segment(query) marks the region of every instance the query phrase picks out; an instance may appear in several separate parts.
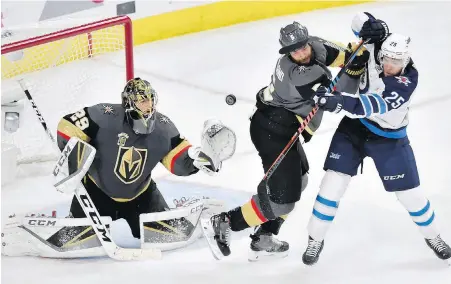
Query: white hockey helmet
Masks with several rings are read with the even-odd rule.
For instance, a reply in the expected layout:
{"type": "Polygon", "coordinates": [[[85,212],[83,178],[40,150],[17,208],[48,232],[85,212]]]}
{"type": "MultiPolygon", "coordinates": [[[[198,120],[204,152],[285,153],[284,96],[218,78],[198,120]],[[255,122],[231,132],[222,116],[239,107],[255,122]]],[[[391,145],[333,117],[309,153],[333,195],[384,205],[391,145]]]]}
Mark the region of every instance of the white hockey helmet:
{"type": "Polygon", "coordinates": [[[384,61],[398,66],[404,69],[410,61],[410,48],[409,48],[411,40],[410,37],[404,35],[398,34],[391,34],[383,43],[381,48],[378,54],[378,60],[383,68],[384,61]]]}

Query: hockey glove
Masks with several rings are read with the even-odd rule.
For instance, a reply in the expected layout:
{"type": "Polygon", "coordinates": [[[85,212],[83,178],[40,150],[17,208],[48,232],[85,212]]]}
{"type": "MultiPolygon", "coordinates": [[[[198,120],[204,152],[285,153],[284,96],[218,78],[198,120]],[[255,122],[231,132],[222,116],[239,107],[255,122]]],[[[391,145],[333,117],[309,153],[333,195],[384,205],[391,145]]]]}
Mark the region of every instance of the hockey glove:
{"type": "Polygon", "coordinates": [[[320,109],[331,112],[336,113],[340,112],[342,108],[343,102],[343,98],[340,92],[334,91],[333,93],[329,93],[326,87],[322,86],[320,86],[317,90],[314,99],[320,109]]]}
{"type": "Polygon", "coordinates": [[[365,41],[370,38],[369,44],[373,44],[379,42],[381,42],[387,38],[389,34],[389,29],[387,25],[384,21],[370,18],[363,24],[362,28],[359,33],[359,37],[363,39],[365,41]]]}
{"type": "MultiPolygon", "coordinates": [[[[356,56],[352,61],[349,66],[346,70],[346,74],[352,78],[359,78],[361,74],[362,75],[365,70],[366,63],[368,62],[370,55],[369,51],[364,48],[361,49],[356,56]]],[[[358,45],[349,43],[347,47],[347,49],[345,53],[345,61],[346,63],[353,52],[357,47],[357,46],[358,45]]]]}
{"type": "Polygon", "coordinates": [[[200,147],[190,147],[188,150],[188,154],[191,159],[193,159],[193,165],[200,170],[201,170],[209,175],[213,175],[218,172],[221,168],[222,166],[222,162],[219,162],[217,167],[215,167],[215,164],[211,158],[206,154],[202,151],[200,147]]]}

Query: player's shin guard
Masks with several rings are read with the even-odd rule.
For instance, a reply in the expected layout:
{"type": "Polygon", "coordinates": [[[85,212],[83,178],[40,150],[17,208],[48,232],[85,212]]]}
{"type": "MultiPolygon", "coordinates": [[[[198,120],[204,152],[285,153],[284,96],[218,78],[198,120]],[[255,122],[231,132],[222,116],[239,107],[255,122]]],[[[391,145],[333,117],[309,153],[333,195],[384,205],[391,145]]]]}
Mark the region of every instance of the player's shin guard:
{"type": "MultiPolygon", "coordinates": [[[[106,253],[90,224],[87,218],[68,218],[28,217],[11,216],[7,221],[2,233],[2,255],[11,256],[35,256],[53,258],[70,258],[89,257],[104,256],[106,253]]],[[[111,222],[111,217],[102,217],[105,218],[102,222],[108,227],[111,222]]]]}
{"type": "Polygon", "coordinates": [[[425,196],[420,186],[415,188],[403,191],[396,192],[397,197],[399,201],[405,208],[407,210],[413,221],[418,227],[423,236],[427,239],[431,239],[435,238],[439,234],[435,224],[435,214],[433,209],[429,201],[425,196]]]}
{"type": "Polygon", "coordinates": [[[309,265],[315,264],[318,260],[324,245],[324,238],[335,216],[338,209],[339,201],[346,190],[351,178],[351,176],[333,171],[327,169],[320,186],[320,191],[317,196],[308,226],[309,238],[307,247],[302,257],[304,264],[309,265]]]}
{"type": "Polygon", "coordinates": [[[406,209],[414,222],[418,227],[425,239],[426,243],[434,252],[439,258],[444,260],[451,259],[451,248],[440,236],[435,223],[435,214],[430,202],[423,193],[420,187],[415,187],[417,188],[396,192],[399,201],[406,209]]]}
{"type": "Polygon", "coordinates": [[[316,198],[312,214],[308,226],[308,230],[309,234],[314,240],[319,241],[323,240],[328,230],[330,225],[334,219],[337,212],[340,200],[346,190],[351,178],[349,175],[329,170],[327,170],[323,178],[320,186],[320,190],[316,198]]]}

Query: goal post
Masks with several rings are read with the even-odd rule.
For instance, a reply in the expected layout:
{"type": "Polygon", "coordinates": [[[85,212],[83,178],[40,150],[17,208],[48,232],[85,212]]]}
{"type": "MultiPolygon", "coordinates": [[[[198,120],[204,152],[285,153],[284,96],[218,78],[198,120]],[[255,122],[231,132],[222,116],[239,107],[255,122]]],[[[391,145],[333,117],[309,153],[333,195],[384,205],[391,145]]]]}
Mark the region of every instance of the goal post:
{"type": "MultiPolygon", "coordinates": [[[[132,22],[128,16],[118,16],[67,28],[52,27],[53,31],[46,34],[27,38],[2,45],[1,49],[2,81],[2,90],[1,94],[2,106],[2,154],[14,147],[17,154],[17,164],[40,162],[53,160],[57,157],[51,144],[18,83],[19,79],[25,81],[34,100],[46,121],[51,131],[56,134],[56,127],[59,119],[67,113],[76,111],[86,106],[99,103],[119,103],[121,91],[126,81],[134,78],[132,22]],[[5,123],[12,123],[16,111],[19,115],[17,130],[5,129],[5,123]],[[16,106],[22,102],[22,107],[16,106]]],[[[9,155],[2,155],[2,170],[3,168],[3,158],[9,155]]],[[[10,39],[14,40],[14,32],[10,39]]]]}

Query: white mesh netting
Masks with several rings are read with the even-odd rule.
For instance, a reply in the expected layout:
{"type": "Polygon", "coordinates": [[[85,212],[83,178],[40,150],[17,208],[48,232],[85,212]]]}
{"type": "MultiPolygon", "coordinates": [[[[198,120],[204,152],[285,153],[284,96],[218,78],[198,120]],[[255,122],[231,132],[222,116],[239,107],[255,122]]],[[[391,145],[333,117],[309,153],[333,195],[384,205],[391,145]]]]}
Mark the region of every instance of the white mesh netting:
{"type": "MultiPolygon", "coordinates": [[[[52,133],[56,138],[56,128],[59,120],[67,113],[76,111],[85,106],[101,103],[120,103],[120,93],[126,81],[125,30],[123,25],[115,25],[95,31],[85,31],[78,35],[74,35],[55,41],[37,45],[2,55],[1,61],[2,67],[2,105],[6,102],[14,100],[19,96],[24,100],[24,109],[21,116],[19,130],[12,134],[4,131],[2,122],[2,150],[5,144],[14,144],[20,151],[18,159],[18,164],[54,160],[58,154],[41,125],[30,103],[26,98],[17,81],[23,78],[35,102],[52,133]]],[[[2,51],[4,43],[2,39],[2,51]]]]}

